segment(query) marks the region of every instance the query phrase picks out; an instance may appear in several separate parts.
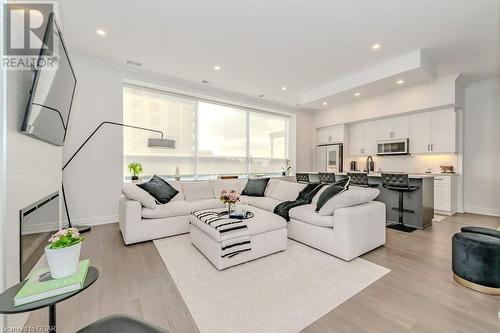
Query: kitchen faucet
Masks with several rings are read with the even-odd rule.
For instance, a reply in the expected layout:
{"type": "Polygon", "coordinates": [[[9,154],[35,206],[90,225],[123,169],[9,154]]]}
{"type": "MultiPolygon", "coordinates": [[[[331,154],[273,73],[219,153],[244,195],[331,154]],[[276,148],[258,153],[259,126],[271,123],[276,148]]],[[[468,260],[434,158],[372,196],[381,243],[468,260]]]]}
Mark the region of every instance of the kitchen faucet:
{"type": "Polygon", "coordinates": [[[374,162],[372,157],[370,156],[368,156],[366,162],[366,172],[369,173],[370,171],[374,171],[374,162]]]}

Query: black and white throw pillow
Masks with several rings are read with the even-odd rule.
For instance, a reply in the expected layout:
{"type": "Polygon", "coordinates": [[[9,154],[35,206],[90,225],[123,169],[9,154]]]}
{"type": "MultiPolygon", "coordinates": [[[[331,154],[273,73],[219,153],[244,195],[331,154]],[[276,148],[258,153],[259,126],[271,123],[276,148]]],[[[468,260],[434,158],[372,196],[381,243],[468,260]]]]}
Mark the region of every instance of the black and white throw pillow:
{"type": "Polygon", "coordinates": [[[259,178],[255,179],[249,179],[241,195],[260,197],[264,197],[266,188],[269,181],[269,178],[259,178]]]}
{"type": "Polygon", "coordinates": [[[163,204],[167,203],[180,192],[174,188],[164,180],[158,176],[154,175],[151,180],[145,183],[139,184],[136,185],[141,188],[147,192],[155,198],[159,203],[163,204]]]}
{"type": "Polygon", "coordinates": [[[300,191],[296,200],[302,200],[307,202],[310,203],[312,202],[312,198],[317,194],[322,187],[327,185],[328,184],[313,183],[306,185],[306,187],[301,191],[300,191]]]}
{"type": "Polygon", "coordinates": [[[321,194],[318,199],[316,210],[317,213],[325,203],[332,198],[337,195],[349,189],[350,176],[348,178],[338,181],[328,186],[321,194]]]}

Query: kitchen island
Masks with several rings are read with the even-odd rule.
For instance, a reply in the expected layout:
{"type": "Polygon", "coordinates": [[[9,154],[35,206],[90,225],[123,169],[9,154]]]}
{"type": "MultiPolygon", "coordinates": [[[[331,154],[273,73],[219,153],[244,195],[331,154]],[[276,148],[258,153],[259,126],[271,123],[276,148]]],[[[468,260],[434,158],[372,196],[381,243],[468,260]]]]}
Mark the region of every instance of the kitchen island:
{"type": "MultiPolygon", "coordinates": [[[[410,185],[420,187],[412,192],[408,192],[404,193],[404,208],[415,211],[415,213],[404,213],[403,220],[405,224],[419,229],[423,229],[431,225],[434,214],[434,176],[429,174],[409,174],[410,185]]],[[[383,187],[380,173],[369,173],[369,185],[378,185],[381,194],[374,200],[382,202],[386,205],[386,220],[390,223],[398,223],[399,212],[391,207],[399,207],[399,194],[397,191],[389,190],[383,187]]],[[[340,180],[347,177],[347,173],[335,173],[336,180],[340,180]]],[[[310,177],[314,178],[315,173],[310,173],[310,177]]]]}

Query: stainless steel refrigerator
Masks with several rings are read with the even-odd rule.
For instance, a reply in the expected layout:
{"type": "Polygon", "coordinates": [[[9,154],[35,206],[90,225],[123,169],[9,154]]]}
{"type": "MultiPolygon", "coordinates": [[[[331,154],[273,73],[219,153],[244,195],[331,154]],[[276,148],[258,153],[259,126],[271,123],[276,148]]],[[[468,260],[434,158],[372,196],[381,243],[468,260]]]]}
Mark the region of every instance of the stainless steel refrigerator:
{"type": "Polygon", "coordinates": [[[314,168],[316,172],[343,172],[343,144],[331,144],[329,145],[320,145],[316,146],[315,153],[315,163],[314,168]]]}

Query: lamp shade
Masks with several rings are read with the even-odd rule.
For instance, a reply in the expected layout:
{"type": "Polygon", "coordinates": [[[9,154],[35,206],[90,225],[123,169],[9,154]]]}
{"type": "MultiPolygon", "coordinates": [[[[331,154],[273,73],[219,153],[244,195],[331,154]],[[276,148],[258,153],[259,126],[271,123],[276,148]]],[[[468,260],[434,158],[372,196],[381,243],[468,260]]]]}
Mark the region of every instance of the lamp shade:
{"type": "Polygon", "coordinates": [[[158,138],[148,138],[148,147],[159,148],[175,148],[175,140],[158,138]]]}

